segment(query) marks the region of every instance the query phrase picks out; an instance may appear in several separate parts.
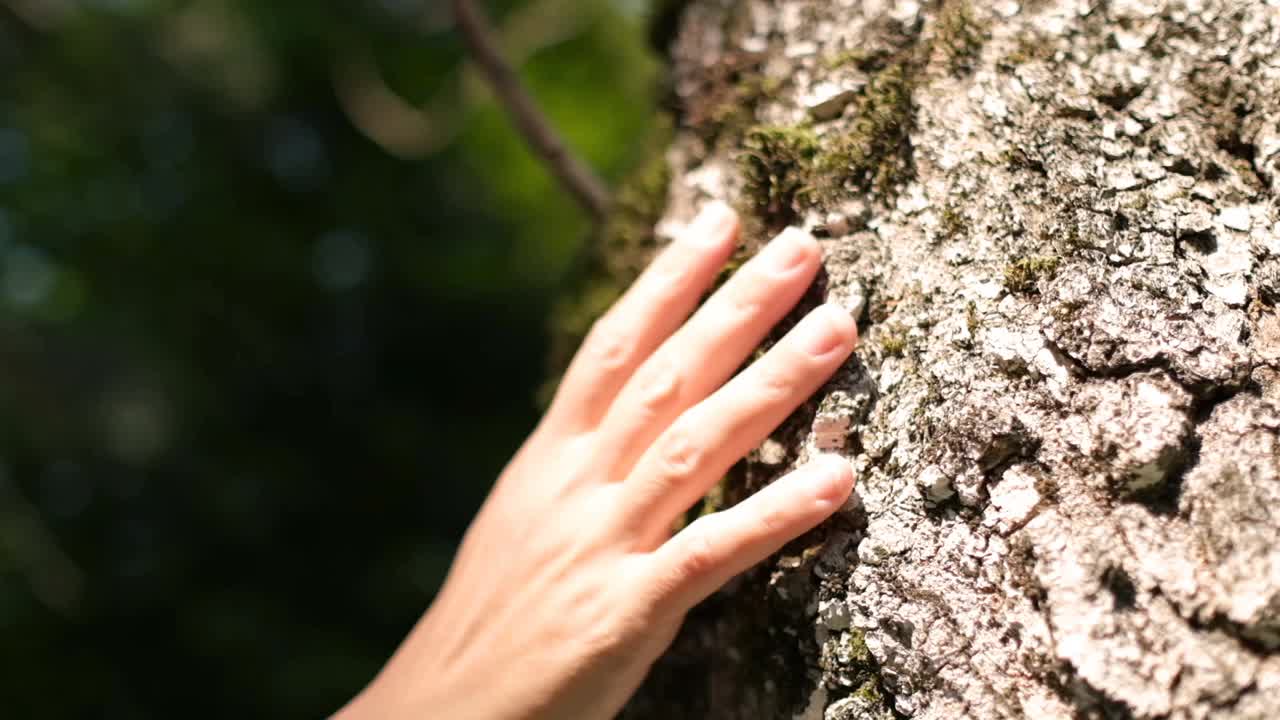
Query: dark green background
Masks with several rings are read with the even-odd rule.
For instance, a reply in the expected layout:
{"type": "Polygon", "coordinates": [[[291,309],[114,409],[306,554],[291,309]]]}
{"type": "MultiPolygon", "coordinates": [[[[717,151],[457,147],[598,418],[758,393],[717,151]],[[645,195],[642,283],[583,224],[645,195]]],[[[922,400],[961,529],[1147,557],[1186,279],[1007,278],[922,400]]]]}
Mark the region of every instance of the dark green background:
{"type": "MultiPolygon", "coordinates": [[[[460,535],[494,477],[537,418],[536,391],[546,376],[547,317],[590,226],[512,131],[504,114],[467,70],[443,0],[371,0],[337,3],[308,0],[2,0],[0,9],[0,715],[7,718],[318,717],[331,712],[369,679],[433,596],[460,535]],[[335,91],[335,70],[363,59],[376,68],[370,87],[398,100],[434,150],[388,149],[359,128],[335,91]],[[435,113],[430,132],[417,107],[435,113]]],[[[520,57],[525,80],[573,145],[613,182],[643,158],[659,71],[646,42],[644,0],[520,0],[488,5],[520,57]]]]}

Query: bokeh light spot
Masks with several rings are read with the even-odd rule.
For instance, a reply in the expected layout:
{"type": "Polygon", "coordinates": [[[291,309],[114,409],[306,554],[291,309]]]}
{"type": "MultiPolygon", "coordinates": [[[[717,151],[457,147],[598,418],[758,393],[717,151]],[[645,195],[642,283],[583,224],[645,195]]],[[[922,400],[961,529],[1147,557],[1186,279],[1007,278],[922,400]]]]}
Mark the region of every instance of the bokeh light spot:
{"type": "Polygon", "coordinates": [[[11,304],[24,308],[30,308],[40,305],[48,299],[54,288],[57,278],[57,269],[42,250],[19,244],[9,248],[5,254],[3,272],[0,276],[0,291],[11,304]]]}
{"type": "Polygon", "coordinates": [[[372,251],[368,240],[360,233],[349,230],[336,230],[322,236],[316,243],[312,255],[312,271],[316,281],[321,287],[333,292],[349,291],[365,284],[372,267],[372,251]]]}
{"type": "Polygon", "coordinates": [[[103,417],[108,445],[116,456],[123,461],[137,465],[145,464],[161,453],[168,445],[170,417],[169,409],[163,397],[156,391],[134,386],[126,386],[117,388],[106,397],[103,406],[103,417]]]}
{"type": "Polygon", "coordinates": [[[277,180],[288,189],[296,192],[316,189],[328,179],[329,167],[326,148],[320,135],[314,128],[297,118],[290,117],[277,120],[268,133],[266,153],[268,167],[277,180]]]}

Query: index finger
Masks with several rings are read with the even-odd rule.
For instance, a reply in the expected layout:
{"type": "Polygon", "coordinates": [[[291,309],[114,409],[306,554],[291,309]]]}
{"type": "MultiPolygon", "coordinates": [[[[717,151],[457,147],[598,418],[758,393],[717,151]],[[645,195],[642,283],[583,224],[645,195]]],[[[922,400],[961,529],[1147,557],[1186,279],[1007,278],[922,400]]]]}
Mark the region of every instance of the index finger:
{"type": "Polygon", "coordinates": [[[548,418],[570,432],[580,432],[593,428],[603,416],[614,398],[639,365],[684,322],[735,249],[739,226],[736,212],[720,201],[711,201],[699,214],[687,230],[663,250],[615,305],[594,324],[569,367],[548,413],[548,418]]]}

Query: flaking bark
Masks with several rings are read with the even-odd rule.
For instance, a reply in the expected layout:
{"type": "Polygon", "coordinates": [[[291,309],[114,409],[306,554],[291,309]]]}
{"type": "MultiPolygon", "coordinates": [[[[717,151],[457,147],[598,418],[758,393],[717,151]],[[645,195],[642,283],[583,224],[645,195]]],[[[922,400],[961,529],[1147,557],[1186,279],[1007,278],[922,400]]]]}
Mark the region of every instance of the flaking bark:
{"type": "Polygon", "coordinates": [[[1280,1],[1062,0],[933,3],[908,0],[693,0],[684,13],[672,51],[680,129],[668,154],[672,180],[660,235],[672,233],[707,198],[729,199],[748,215],[747,248],[785,224],[801,225],[824,239],[826,273],[805,302],[838,301],[860,318],[862,349],[826,388],[727,478],[718,497],[731,504],[823,449],[842,452],[856,463],[859,486],[845,511],[700,607],[624,716],[660,718],[1274,718],[1280,707],[1280,127],[1280,1]]]}

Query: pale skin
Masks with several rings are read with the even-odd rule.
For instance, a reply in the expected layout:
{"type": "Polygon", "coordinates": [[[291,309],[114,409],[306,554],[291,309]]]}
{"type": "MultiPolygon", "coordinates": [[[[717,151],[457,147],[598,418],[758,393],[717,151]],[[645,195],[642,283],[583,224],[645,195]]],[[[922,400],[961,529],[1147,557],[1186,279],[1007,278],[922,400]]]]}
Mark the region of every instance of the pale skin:
{"type": "Polygon", "coordinates": [[[856,343],[856,324],[847,312],[831,304],[814,309],[763,357],[735,376],[752,351],[803,295],[821,266],[820,245],[805,233],[784,231],[699,307],[699,302],[737,245],[738,219],[726,205],[712,202],[658,258],[591,330],[544,418],[505,469],[468,532],[439,596],[375,680],[336,716],[339,720],[449,718],[453,720],[604,720],[614,717],[673,639],[687,611],[731,579],[823,521],[844,504],[855,481],[846,460],[822,455],[731,508],[701,517],[673,535],[674,521],[845,363],[856,343]]]}

